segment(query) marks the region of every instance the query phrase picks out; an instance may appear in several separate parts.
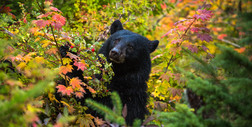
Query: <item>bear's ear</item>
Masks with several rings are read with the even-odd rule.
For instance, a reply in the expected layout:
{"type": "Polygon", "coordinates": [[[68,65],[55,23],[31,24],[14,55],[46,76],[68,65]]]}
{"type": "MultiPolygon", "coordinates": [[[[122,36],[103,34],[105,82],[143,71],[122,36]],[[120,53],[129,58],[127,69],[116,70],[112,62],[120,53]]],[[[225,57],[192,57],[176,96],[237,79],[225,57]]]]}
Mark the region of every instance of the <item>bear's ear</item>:
{"type": "Polygon", "coordinates": [[[159,43],[159,41],[157,40],[153,40],[155,41],[149,41],[148,45],[150,50],[150,53],[154,51],[155,51],[155,50],[157,47],[159,43]]]}
{"type": "Polygon", "coordinates": [[[110,28],[110,31],[111,35],[120,30],[124,30],[123,29],[122,23],[118,20],[117,20],[113,22],[110,28]]]}

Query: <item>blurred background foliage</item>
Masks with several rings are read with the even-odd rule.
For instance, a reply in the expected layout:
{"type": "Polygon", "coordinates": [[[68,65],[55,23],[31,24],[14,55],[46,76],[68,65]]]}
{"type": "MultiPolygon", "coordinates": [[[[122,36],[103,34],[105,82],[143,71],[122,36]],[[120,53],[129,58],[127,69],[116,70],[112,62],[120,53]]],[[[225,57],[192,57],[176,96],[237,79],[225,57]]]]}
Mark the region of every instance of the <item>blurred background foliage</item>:
{"type": "MultiPolygon", "coordinates": [[[[89,91],[95,96],[103,96],[111,94],[104,86],[104,82],[109,81],[113,73],[108,62],[104,71],[103,82],[94,78],[94,74],[101,72],[96,53],[101,45],[109,36],[109,27],[113,21],[119,19],[123,24],[124,28],[145,36],[151,40],[160,40],[159,48],[152,54],[152,71],[148,85],[149,102],[147,106],[150,112],[143,124],[147,126],[216,126],[250,126],[252,115],[250,108],[252,104],[251,99],[252,81],[251,72],[252,68],[251,39],[251,4],[251,0],[125,0],[121,1],[113,0],[7,0],[0,2],[0,57],[1,61],[0,66],[0,117],[1,121],[0,126],[67,126],[71,125],[86,126],[98,126],[105,125],[108,120],[103,120],[84,113],[89,107],[83,106],[76,101],[84,96],[80,88],[73,89],[72,83],[63,91],[66,96],[59,102],[54,96],[56,82],[59,77],[65,78],[65,73],[71,71],[70,60],[61,58],[58,50],[61,45],[71,44],[71,51],[77,52],[78,56],[72,55],[72,57],[80,57],[80,68],[84,69],[84,78],[88,81],[89,91]]],[[[113,115],[120,118],[119,122],[111,120],[117,124],[123,125],[121,113],[117,111],[113,115]]],[[[136,121],[133,126],[139,126],[142,122],[136,121]]],[[[105,107],[104,111],[113,112],[105,107]]],[[[120,110],[124,108],[117,105],[120,110]]],[[[116,117],[106,116],[113,119],[116,117]]]]}

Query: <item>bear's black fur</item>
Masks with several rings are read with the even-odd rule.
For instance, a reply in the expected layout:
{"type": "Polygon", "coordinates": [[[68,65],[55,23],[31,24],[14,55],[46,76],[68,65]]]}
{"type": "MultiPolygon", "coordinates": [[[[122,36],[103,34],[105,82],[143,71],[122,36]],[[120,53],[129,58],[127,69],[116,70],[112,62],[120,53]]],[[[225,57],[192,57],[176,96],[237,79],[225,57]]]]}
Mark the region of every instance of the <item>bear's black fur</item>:
{"type": "MultiPolygon", "coordinates": [[[[106,41],[100,49],[98,53],[103,54],[106,58],[108,62],[112,63],[112,68],[115,74],[113,77],[111,82],[107,86],[108,90],[117,92],[121,98],[122,104],[127,106],[127,112],[126,121],[127,125],[132,125],[135,119],[139,119],[143,120],[145,115],[147,112],[146,105],[148,96],[146,92],[147,88],[147,83],[151,69],[151,65],[150,54],[152,52],[157,48],[159,41],[155,40],[156,41],[150,41],[146,38],[140,35],[127,30],[124,30],[122,25],[120,21],[116,19],[111,26],[110,31],[111,35],[106,41]]],[[[112,105],[109,97],[102,98],[95,98],[93,99],[112,108],[112,105]]],[[[73,74],[67,74],[71,78],[76,76],[83,80],[82,74],[81,70],[77,72],[74,68],[73,74]]],[[[62,53],[60,54],[64,55],[64,48],[63,51],[61,46],[62,53]]],[[[92,115],[97,115],[95,112],[91,112],[92,115]]]]}

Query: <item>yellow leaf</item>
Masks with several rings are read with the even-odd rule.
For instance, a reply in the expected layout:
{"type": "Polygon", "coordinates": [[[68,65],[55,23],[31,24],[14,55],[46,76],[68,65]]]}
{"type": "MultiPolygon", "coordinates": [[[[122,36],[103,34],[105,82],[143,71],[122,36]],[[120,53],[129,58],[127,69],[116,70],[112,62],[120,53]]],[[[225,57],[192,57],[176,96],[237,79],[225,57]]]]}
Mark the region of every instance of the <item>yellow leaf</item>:
{"type": "Polygon", "coordinates": [[[35,56],[35,61],[38,63],[44,63],[44,58],[42,57],[37,56],[36,58],[35,56]]]}
{"type": "Polygon", "coordinates": [[[73,46],[75,46],[75,44],[70,41],[68,42],[73,46]]]}
{"type": "Polygon", "coordinates": [[[51,45],[51,41],[47,40],[42,40],[40,43],[44,44],[41,46],[44,48],[48,46],[50,43],[51,45]]]}
{"type": "Polygon", "coordinates": [[[69,64],[73,61],[69,58],[62,58],[63,62],[63,65],[69,64]]]}
{"type": "MultiPolygon", "coordinates": [[[[40,32],[36,32],[35,31],[34,36],[44,36],[44,33],[40,32]]],[[[36,28],[36,30],[37,30],[37,29],[36,28]]]]}
{"type": "Polygon", "coordinates": [[[40,39],[39,37],[35,39],[35,42],[38,42],[41,38],[40,39]]]}
{"type": "Polygon", "coordinates": [[[67,102],[63,101],[60,101],[61,103],[68,107],[70,107],[70,106],[67,102]]]}
{"type": "Polygon", "coordinates": [[[84,76],[84,80],[85,79],[89,80],[93,78],[89,76],[84,76]]]}
{"type": "Polygon", "coordinates": [[[33,106],[30,104],[27,105],[27,110],[33,112],[40,112],[43,111],[39,108],[37,108],[33,106]]]}
{"type": "Polygon", "coordinates": [[[17,69],[19,70],[23,69],[26,65],[26,63],[25,62],[21,62],[18,66],[17,64],[17,69]]]}
{"type": "Polygon", "coordinates": [[[56,101],[58,104],[59,102],[52,93],[48,93],[48,96],[51,102],[56,101]]]}

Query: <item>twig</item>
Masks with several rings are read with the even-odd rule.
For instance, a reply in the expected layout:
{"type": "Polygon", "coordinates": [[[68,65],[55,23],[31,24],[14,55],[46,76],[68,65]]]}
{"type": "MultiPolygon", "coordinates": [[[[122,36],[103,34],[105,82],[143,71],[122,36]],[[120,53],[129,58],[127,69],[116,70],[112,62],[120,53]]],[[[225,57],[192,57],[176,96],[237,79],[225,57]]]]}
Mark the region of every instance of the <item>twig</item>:
{"type": "Polygon", "coordinates": [[[230,41],[225,39],[218,39],[221,41],[229,44],[235,47],[240,48],[241,48],[241,46],[230,41]]]}
{"type": "MultiPolygon", "coordinates": [[[[186,34],[192,25],[196,20],[196,18],[194,18],[194,19],[190,24],[185,31],[180,37],[179,39],[182,39],[186,34]]],[[[165,67],[165,72],[164,72],[165,74],[168,70],[168,68],[172,62],[173,58],[173,54],[170,58],[168,63],[167,64],[166,69],[165,67]]],[[[178,47],[182,45],[183,41],[180,41],[182,42],[178,45],[176,46],[178,47]]]]}
{"type": "MultiPolygon", "coordinates": [[[[50,23],[50,27],[53,35],[54,42],[56,43],[56,48],[57,46],[58,51],[60,51],[59,48],[58,42],[57,41],[55,37],[55,36],[52,25],[50,23]]],[[[63,62],[61,54],[60,55],[60,59],[62,66],[63,64],[63,62]]]]}
{"type": "Polygon", "coordinates": [[[1,27],[4,31],[4,32],[13,37],[17,37],[15,35],[10,32],[2,26],[1,27]]]}

